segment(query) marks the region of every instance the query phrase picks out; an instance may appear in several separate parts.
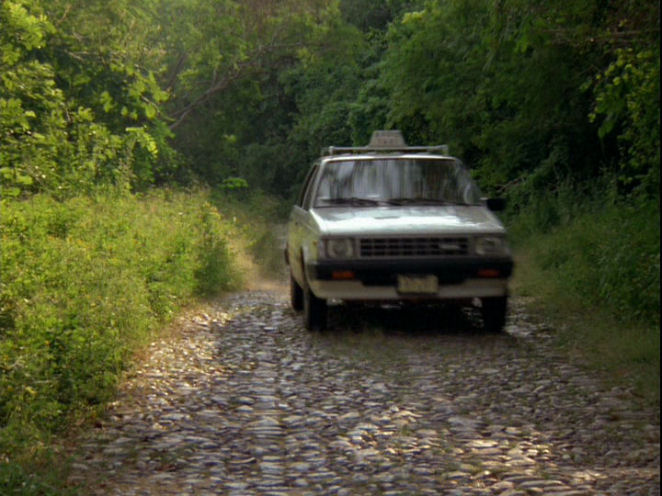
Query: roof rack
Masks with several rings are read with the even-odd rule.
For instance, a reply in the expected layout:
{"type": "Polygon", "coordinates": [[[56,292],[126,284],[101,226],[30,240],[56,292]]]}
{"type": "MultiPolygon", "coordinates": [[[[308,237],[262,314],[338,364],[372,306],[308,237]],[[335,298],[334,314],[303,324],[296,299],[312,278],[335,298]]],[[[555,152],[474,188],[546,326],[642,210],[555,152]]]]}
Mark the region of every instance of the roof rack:
{"type": "Polygon", "coordinates": [[[358,147],[346,147],[330,146],[322,150],[322,155],[325,156],[343,154],[372,153],[370,152],[401,152],[424,153],[437,153],[443,155],[448,155],[449,152],[448,145],[437,145],[435,146],[418,146],[396,147],[372,147],[368,146],[358,147]]]}
{"type": "Polygon", "coordinates": [[[322,150],[322,156],[342,154],[360,153],[381,152],[400,152],[423,153],[438,153],[444,155],[449,153],[448,145],[422,146],[408,146],[399,130],[391,130],[387,131],[374,131],[371,138],[370,142],[367,146],[355,147],[330,146],[322,150]]]}

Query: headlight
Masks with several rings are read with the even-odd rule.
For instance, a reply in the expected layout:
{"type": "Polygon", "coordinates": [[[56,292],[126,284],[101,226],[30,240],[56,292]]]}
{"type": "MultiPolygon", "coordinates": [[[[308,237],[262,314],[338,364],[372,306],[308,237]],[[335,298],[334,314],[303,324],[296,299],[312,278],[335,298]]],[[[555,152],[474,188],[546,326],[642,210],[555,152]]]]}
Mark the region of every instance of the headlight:
{"type": "Polygon", "coordinates": [[[335,259],[344,259],[351,258],[354,254],[354,244],[352,239],[346,238],[332,238],[330,239],[326,239],[323,244],[324,250],[324,254],[326,258],[335,259]]]}
{"type": "Polygon", "coordinates": [[[475,251],[477,255],[486,256],[506,255],[508,252],[508,247],[505,238],[494,236],[482,237],[476,238],[475,247],[475,251]]]}

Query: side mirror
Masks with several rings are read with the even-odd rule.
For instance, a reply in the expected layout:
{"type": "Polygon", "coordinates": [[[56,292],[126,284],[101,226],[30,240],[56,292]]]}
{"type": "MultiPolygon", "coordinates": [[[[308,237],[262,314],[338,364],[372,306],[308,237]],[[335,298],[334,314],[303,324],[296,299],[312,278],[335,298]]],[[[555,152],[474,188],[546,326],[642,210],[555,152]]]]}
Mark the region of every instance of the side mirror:
{"type": "Polygon", "coordinates": [[[506,206],[506,200],[503,198],[485,198],[485,204],[488,209],[492,211],[501,211],[505,210],[506,206]]]}

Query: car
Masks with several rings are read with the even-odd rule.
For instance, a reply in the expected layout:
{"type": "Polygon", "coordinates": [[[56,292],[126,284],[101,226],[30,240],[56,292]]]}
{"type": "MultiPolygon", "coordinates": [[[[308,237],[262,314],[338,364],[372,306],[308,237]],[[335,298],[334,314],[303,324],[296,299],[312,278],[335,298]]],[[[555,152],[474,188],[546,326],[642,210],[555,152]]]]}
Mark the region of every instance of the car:
{"type": "Polygon", "coordinates": [[[305,328],[312,330],[326,329],[328,301],[385,303],[400,302],[470,302],[481,309],[485,331],[501,332],[505,325],[508,302],[508,282],[513,270],[513,261],[504,226],[493,212],[504,209],[505,200],[483,198],[467,167],[458,159],[449,155],[447,146],[407,146],[400,131],[374,131],[369,145],[361,147],[329,146],[313,164],[306,177],[299,197],[289,216],[285,255],[289,269],[291,306],[297,311],[302,311],[305,328]]]}

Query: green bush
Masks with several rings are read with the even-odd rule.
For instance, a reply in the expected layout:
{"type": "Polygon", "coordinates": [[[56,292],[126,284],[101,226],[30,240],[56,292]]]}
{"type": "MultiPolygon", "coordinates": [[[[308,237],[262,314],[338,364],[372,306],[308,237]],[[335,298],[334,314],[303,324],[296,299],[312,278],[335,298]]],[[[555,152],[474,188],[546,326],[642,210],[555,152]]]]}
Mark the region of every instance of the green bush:
{"type": "Polygon", "coordinates": [[[514,220],[512,232],[517,246],[526,246],[539,269],[566,292],[570,292],[585,304],[604,308],[621,322],[639,321],[654,326],[659,326],[660,284],[660,225],[659,209],[656,201],[606,203],[601,205],[593,200],[575,202],[573,206],[564,205],[562,200],[555,204],[549,197],[541,200],[541,205],[533,206],[530,212],[514,220]],[[557,220],[552,224],[542,222],[543,216],[538,213],[545,205],[556,212],[557,220]],[[538,231],[533,227],[536,220],[541,220],[538,231]]]}
{"type": "MultiPolygon", "coordinates": [[[[235,285],[239,281],[225,242],[230,227],[206,199],[206,193],[159,190],[139,197],[109,191],[59,202],[46,195],[37,195],[25,201],[7,201],[2,204],[0,315],[0,464],[15,461],[24,452],[33,456],[52,433],[63,432],[73,416],[93,412],[112,398],[119,378],[136,346],[144,343],[160,324],[195,297],[212,295],[235,285]]],[[[20,472],[3,470],[4,475],[20,472]]]]}
{"type": "Polygon", "coordinates": [[[514,284],[517,293],[534,298],[536,307],[558,330],[559,342],[577,352],[596,367],[609,371],[612,378],[625,379],[651,402],[659,401],[660,293],[660,217],[658,199],[609,201],[609,194],[573,195],[565,193],[543,197],[529,209],[524,209],[509,221],[518,261],[514,284]],[[552,224],[543,223],[545,205],[556,211],[556,221],[552,224]]]}

